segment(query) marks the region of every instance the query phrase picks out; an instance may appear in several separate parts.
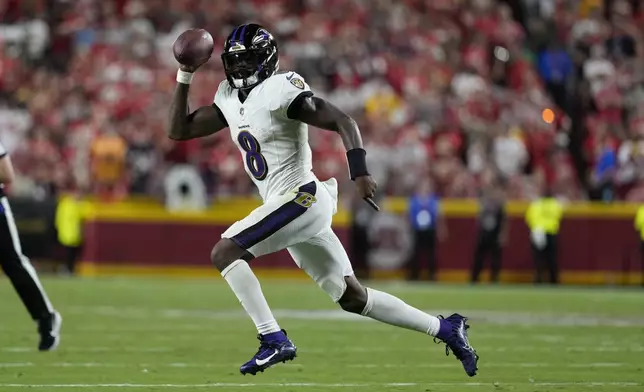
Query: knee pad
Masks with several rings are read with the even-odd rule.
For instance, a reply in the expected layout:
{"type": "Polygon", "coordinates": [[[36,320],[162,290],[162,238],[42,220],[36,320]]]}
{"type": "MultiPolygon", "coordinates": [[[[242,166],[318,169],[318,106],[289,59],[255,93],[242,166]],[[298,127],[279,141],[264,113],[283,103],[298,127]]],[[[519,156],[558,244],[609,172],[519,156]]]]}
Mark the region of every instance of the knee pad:
{"type": "Polygon", "coordinates": [[[335,303],[339,303],[345,294],[347,290],[347,285],[343,278],[339,279],[331,277],[326,277],[316,281],[320,288],[328,294],[335,303]]]}

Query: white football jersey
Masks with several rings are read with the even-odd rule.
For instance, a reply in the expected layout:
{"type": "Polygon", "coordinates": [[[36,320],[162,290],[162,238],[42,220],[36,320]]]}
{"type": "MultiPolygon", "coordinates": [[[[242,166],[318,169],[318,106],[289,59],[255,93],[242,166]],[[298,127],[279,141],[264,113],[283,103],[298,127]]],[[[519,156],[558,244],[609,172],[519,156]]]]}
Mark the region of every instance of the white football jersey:
{"type": "Polygon", "coordinates": [[[229,126],[232,139],[239,149],[246,171],[256,185],[262,198],[266,200],[272,196],[286,193],[316,179],[312,171],[312,153],[308,141],[308,124],[288,118],[287,111],[292,102],[302,95],[312,95],[310,88],[301,76],[294,72],[287,72],[273,75],[252,89],[244,103],[238,99],[238,89],[233,89],[226,79],[221,83],[213,101],[223,114],[229,126]]]}

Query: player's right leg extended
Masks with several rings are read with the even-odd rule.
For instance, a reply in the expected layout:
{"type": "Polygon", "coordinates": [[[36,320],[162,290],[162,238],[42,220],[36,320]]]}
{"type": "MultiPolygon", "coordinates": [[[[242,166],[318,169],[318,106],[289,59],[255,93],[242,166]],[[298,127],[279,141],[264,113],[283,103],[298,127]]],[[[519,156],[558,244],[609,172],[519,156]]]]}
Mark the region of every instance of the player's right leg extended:
{"type": "Polygon", "coordinates": [[[467,375],[471,377],[477,374],[479,357],[469,342],[467,331],[468,327],[467,318],[457,314],[453,314],[447,318],[432,316],[406,303],[400,299],[388,293],[365,287],[360,284],[354,275],[344,277],[346,284],[346,289],[338,301],[339,305],[346,311],[368,317],[381,322],[427,334],[446,344],[446,353],[452,352],[457,359],[461,362],[467,375]]]}
{"type": "Polygon", "coordinates": [[[254,375],[275,364],[294,359],[296,355],[296,347],[287,337],[285,331],[281,330],[274,317],[264,296],[259,282],[246,260],[250,260],[252,255],[229,238],[222,238],[215,246],[211,253],[211,259],[215,267],[217,267],[254,323],[258,331],[258,338],[260,342],[260,346],[256,354],[247,362],[240,367],[240,373],[254,375]]]}
{"type": "Polygon", "coordinates": [[[454,314],[446,318],[432,316],[387,293],[362,286],[355,277],[350,263],[342,244],[330,228],[308,241],[289,247],[288,250],[298,265],[307,272],[330,297],[346,311],[368,317],[381,322],[429,335],[445,343],[448,347],[461,362],[467,374],[472,377],[476,374],[478,357],[474,349],[470,346],[467,334],[467,318],[454,314]]]}

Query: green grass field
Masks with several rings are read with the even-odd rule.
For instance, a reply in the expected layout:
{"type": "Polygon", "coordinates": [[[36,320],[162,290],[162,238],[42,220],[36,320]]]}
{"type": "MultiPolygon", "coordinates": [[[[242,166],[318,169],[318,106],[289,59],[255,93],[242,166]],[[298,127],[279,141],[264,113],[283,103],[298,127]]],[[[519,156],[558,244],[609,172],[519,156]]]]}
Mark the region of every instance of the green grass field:
{"type": "Polygon", "coordinates": [[[385,284],[376,285],[427,311],[446,314],[456,309],[471,318],[470,340],[481,356],[479,376],[468,379],[459,363],[428,337],[341,313],[313,283],[264,281],[264,289],[282,327],[287,329],[299,349],[298,358],[290,364],[276,366],[257,376],[240,376],[238,366],[256,352],[255,330],[222,280],[108,279],[45,279],[43,283],[64,318],[63,339],[58,352],[37,353],[35,329],[6,279],[1,278],[0,289],[0,392],[10,392],[28,389],[36,391],[178,391],[189,390],[238,391],[474,391],[644,391],[644,291],[607,289],[464,286],[385,284]]]}

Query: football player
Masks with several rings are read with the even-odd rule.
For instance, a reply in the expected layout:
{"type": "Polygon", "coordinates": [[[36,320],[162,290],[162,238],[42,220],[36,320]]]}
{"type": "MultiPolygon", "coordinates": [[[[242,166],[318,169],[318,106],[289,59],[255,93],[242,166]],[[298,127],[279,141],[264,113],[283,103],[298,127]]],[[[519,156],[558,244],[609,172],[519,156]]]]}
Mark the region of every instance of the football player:
{"type": "Polygon", "coordinates": [[[370,202],[378,186],[368,172],[360,131],[355,121],[334,105],[314,95],[302,77],[294,72],[278,73],[279,51],[274,36],[258,24],[244,24],[234,29],[226,40],[222,58],[226,78],[219,86],[212,104],[190,112],[188,108],[189,87],[198,66],[180,66],[170,111],[168,135],[172,140],[186,140],[210,135],[228,127],[233,141],[239,149],[246,171],[257,187],[264,203],[225,231],[212,250],[211,259],[229,285],[256,326],[259,334],[260,346],[256,354],[240,368],[241,373],[254,375],[275,364],[293,359],[296,355],[296,347],[277,323],[262,292],[259,282],[249,266],[248,261],[286,248],[297,265],[307,273],[342,309],[386,323],[430,335],[445,343],[460,361],[469,377],[476,375],[478,356],[468,342],[466,318],[456,313],[446,318],[429,315],[386,293],[362,286],[355,277],[348,257],[340,241],[331,229],[332,217],[337,209],[337,183],[335,178],[320,182],[312,171],[312,154],[308,141],[308,125],[339,133],[346,148],[350,176],[362,198],[370,202]]]}

